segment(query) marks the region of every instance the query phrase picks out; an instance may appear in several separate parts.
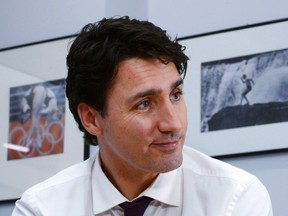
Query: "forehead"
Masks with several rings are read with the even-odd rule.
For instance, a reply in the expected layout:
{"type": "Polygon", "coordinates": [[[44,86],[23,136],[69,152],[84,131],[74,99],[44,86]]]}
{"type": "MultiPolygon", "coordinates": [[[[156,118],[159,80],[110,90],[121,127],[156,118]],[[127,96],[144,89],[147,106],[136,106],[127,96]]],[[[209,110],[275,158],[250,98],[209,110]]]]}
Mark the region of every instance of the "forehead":
{"type": "Polygon", "coordinates": [[[117,74],[115,78],[115,84],[124,84],[125,87],[129,84],[134,86],[143,85],[148,85],[154,81],[161,80],[162,78],[162,84],[166,79],[168,82],[169,78],[173,79],[177,78],[178,80],[180,76],[173,62],[168,63],[164,63],[157,59],[147,59],[135,58],[131,58],[121,62],[118,67],[117,74]]]}

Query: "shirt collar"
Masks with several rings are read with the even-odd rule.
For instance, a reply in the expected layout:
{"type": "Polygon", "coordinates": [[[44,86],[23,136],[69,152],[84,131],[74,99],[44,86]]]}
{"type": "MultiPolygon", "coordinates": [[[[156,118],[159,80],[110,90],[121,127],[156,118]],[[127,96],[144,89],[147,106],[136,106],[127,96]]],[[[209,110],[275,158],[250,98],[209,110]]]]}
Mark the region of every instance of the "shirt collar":
{"type": "Polygon", "coordinates": [[[166,204],[173,206],[180,206],[181,202],[182,202],[181,197],[182,197],[181,190],[181,177],[179,169],[178,169],[165,173],[161,173],[153,183],[153,184],[144,191],[141,196],[147,196],[166,204]]]}
{"type": "MultiPolygon", "coordinates": [[[[97,214],[106,211],[123,202],[128,201],[114,186],[109,180],[106,176],[102,170],[100,163],[99,156],[99,152],[96,158],[95,164],[92,171],[92,190],[93,206],[93,210],[94,214],[97,214]]],[[[180,206],[182,194],[181,193],[181,175],[179,169],[177,169],[170,172],[160,174],[157,178],[139,197],[143,196],[147,196],[164,203],[169,205],[176,206],[180,206]]]]}
{"type": "Polygon", "coordinates": [[[94,167],[92,169],[92,192],[93,206],[93,210],[94,214],[97,214],[105,211],[112,208],[120,203],[127,201],[127,200],[113,185],[106,176],[102,170],[100,163],[99,154],[97,151],[97,155],[94,167]]]}

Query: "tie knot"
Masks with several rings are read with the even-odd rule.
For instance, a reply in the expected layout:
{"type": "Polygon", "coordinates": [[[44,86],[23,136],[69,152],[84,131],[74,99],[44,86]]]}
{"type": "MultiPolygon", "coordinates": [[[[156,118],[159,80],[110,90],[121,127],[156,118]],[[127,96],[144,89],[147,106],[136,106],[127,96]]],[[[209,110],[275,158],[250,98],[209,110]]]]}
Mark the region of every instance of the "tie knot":
{"type": "Polygon", "coordinates": [[[142,216],[144,213],[149,204],[153,199],[149,197],[144,197],[146,196],[142,197],[141,197],[131,202],[125,202],[118,205],[124,210],[124,216],[142,216]]]}

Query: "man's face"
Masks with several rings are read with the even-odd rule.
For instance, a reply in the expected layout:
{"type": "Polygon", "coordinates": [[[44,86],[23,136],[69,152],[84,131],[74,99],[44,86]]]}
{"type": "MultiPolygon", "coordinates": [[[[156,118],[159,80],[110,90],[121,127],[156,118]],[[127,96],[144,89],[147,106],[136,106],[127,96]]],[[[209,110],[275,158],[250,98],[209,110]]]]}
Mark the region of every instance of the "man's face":
{"type": "Polygon", "coordinates": [[[180,166],[182,162],[182,150],[187,127],[186,110],[186,106],[182,96],[183,84],[174,63],[164,64],[158,60],[145,60],[137,58],[131,58],[120,63],[114,85],[108,94],[106,116],[99,118],[103,133],[98,137],[101,159],[104,166],[123,171],[141,173],[158,173],[170,171],[180,166]]]}

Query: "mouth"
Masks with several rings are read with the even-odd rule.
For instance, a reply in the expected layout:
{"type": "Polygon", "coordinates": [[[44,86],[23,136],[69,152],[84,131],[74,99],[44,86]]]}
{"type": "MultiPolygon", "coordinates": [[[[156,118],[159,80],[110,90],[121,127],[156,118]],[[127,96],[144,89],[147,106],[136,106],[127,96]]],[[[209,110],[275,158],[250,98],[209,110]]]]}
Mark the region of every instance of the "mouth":
{"type": "Polygon", "coordinates": [[[162,151],[173,151],[177,149],[180,145],[180,141],[178,140],[174,140],[176,141],[169,141],[153,142],[151,145],[152,147],[158,149],[162,151]]]}

